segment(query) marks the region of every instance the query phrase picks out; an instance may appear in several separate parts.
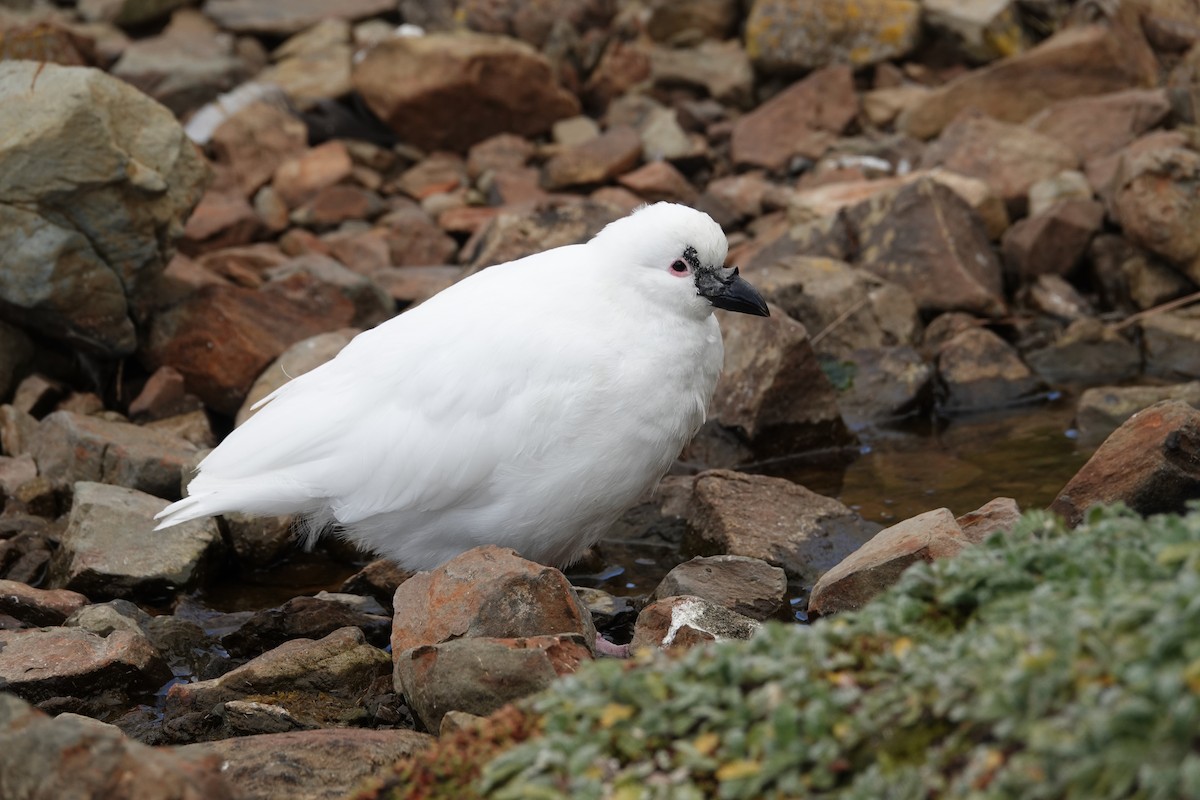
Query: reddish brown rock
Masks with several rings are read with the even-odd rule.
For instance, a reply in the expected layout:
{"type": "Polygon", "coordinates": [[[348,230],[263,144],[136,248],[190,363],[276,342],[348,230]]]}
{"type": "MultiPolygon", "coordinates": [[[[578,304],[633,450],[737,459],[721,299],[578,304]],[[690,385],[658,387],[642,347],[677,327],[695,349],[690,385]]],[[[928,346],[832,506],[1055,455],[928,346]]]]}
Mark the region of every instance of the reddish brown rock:
{"type": "Polygon", "coordinates": [[[650,58],[645,48],[636,42],[626,42],[615,36],[608,44],[584,86],[582,95],[588,107],[602,113],[612,100],[625,94],[631,88],[649,77],[651,66],[650,58]]]}
{"type": "Polygon", "coordinates": [[[787,589],[787,581],[785,571],[760,559],[736,555],[719,555],[708,557],[696,557],[673,568],[656,587],[652,596],[654,600],[688,595],[702,598],[752,619],[764,620],[773,615],[782,607],[787,589]]]}
{"type": "Polygon", "coordinates": [[[691,205],[695,203],[697,196],[696,190],[683,174],[666,161],[653,161],[619,177],[618,182],[632,191],[647,202],[667,201],[691,205]]]}
{"type": "Polygon", "coordinates": [[[908,567],[915,563],[954,556],[970,544],[949,509],[941,508],[911,518],[879,532],[865,545],[824,574],[812,589],[808,606],[809,614],[823,615],[860,608],[877,595],[894,584],[908,567]]]}
{"type": "Polygon", "coordinates": [[[435,194],[450,192],[468,183],[466,164],[461,157],[454,153],[438,152],[432,154],[401,174],[396,180],[396,186],[400,191],[416,200],[420,200],[435,194]]]}
{"type": "Polygon", "coordinates": [[[387,214],[376,223],[384,229],[392,266],[400,267],[417,266],[438,266],[454,263],[458,247],[454,239],[446,234],[421,208],[413,206],[402,208],[387,214]]]}
{"type": "Polygon", "coordinates": [[[1050,506],[1051,510],[1064,517],[1070,526],[1078,525],[1092,505],[1122,502],[1141,514],[1184,513],[1186,501],[1200,497],[1200,411],[1180,400],[1161,401],[1136,414],[1109,436],[1079,472],[1069,481],[1050,506]]]}
{"type": "Polygon", "coordinates": [[[421,646],[399,653],[396,657],[396,689],[403,692],[410,706],[429,731],[438,730],[443,716],[450,711],[460,711],[483,716],[491,713],[504,705],[546,688],[560,676],[574,672],[582,662],[592,660],[590,646],[578,633],[514,638],[474,637],[421,646]]]}
{"type": "Polygon", "coordinates": [[[232,287],[212,286],[195,293],[186,302],[154,317],[144,344],[144,356],[152,368],[169,364],[186,376],[188,389],[212,408],[226,414],[235,414],[254,379],[265,367],[291,344],[322,332],[351,326],[356,312],[350,300],[329,298],[326,307],[305,307],[276,294],[232,287]]]}
{"type": "Polygon", "coordinates": [[[423,148],[459,151],[503,131],[529,136],[546,132],[554,121],[579,113],[578,100],[558,85],[549,62],[527,45],[507,38],[464,33],[392,38],[372,48],[354,68],[353,83],[372,111],[406,141],[423,148]]]}
{"type": "Polygon", "coordinates": [[[341,588],[342,592],[364,595],[373,598],[391,612],[393,606],[393,599],[397,588],[413,575],[389,559],[379,559],[369,563],[345,581],[341,588]]]}
{"type": "Polygon", "coordinates": [[[244,197],[249,197],[270,180],[278,168],[287,161],[301,156],[307,148],[307,131],[304,122],[285,109],[275,104],[259,102],[246,107],[230,117],[214,131],[211,146],[218,162],[229,167],[244,197]]]}
{"type": "Polygon", "coordinates": [[[534,145],[526,138],[512,134],[501,133],[479,142],[470,148],[467,159],[467,171],[471,178],[477,178],[487,171],[507,171],[523,169],[534,153],[534,145]]]}
{"type": "Polygon", "coordinates": [[[346,328],[316,335],[297,342],[289,347],[256,377],[236,418],[236,424],[240,425],[255,413],[252,406],[289,381],[304,374],[334,358],[361,330],[355,328],[346,328]]]}
{"type": "Polygon", "coordinates": [[[296,208],[313,197],[321,189],[335,184],[349,177],[353,169],[353,163],[345,144],[340,141],[333,140],[311,149],[301,155],[286,160],[275,170],[272,181],[273,188],[290,208],[296,208]]]}
{"type": "Polygon", "coordinates": [[[942,390],[941,404],[944,409],[951,412],[972,411],[1010,406],[1029,399],[1044,387],[1042,383],[1022,361],[1014,348],[994,333],[982,327],[971,327],[957,334],[939,347],[937,355],[937,368],[942,390]]]}
{"type": "Polygon", "coordinates": [[[1180,147],[1151,149],[1133,156],[1127,156],[1122,171],[1118,174],[1113,203],[1114,215],[1130,241],[1165,258],[1194,282],[1200,281],[1200,227],[1195,223],[1200,217],[1200,153],[1180,147]]]}
{"type": "Polygon", "coordinates": [[[1007,123],[970,111],[957,118],[943,129],[941,136],[926,149],[921,164],[926,168],[938,166],[985,181],[1005,202],[1011,210],[1020,213],[1026,208],[1028,191],[1035,182],[1079,166],[1079,158],[1071,147],[1024,126],[1007,123]]]}
{"type": "Polygon", "coordinates": [[[806,584],[811,584],[822,573],[853,552],[873,535],[877,527],[866,522],[840,502],[817,494],[784,479],[714,469],[696,478],[694,500],[688,515],[688,531],[684,541],[684,553],[696,555],[730,554],[757,558],[780,567],[806,584]]]}
{"type": "Polygon", "coordinates": [[[376,646],[386,646],[390,628],[390,618],[381,615],[366,613],[340,602],[313,597],[304,596],[293,598],[279,607],[258,610],[234,630],[221,637],[221,643],[234,658],[254,657],[294,639],[320,639],[340,629],[353,627],[361,630],[367,641],[376,646]]]}
{"type": "Polygon", "coordinates": [[[630,170],[637,164],[642,152],[642,141],[636,131],[628,126],[615,126],[599,136],[567,149],[552,158],[545,166],[543,173],[543,185],[550,190],[605,183],[630,170]]]}
{"type": "Polygon", "coordinates": [[[53,798],[103,798],[107,800],[145,800],[147,796],[175,800],[233,800],[246,795],[234,792],[223,776],[221,759],[208,753],[173,753],[164,749],[145,746],[126,737],[116,726],[70,713],[51,718],[9,694],[0,694],[0,766],[6,798],[38,800],[53,798]]]}
{"type": "Polygon", "coordinates": [[[61,625],[71,614],[89,603],[88,598],[79,593],[63,589],[37,589],[20,582],[9,580],[0,580],[0,612],[15,618],[31,626],[52,626],[61,625]]]}
{"type": "Polygon", "coordinates": [[[527,637],[545,634],[580,633],[589,644],[594,640],[595,630],[589,614],[579,601],[561,571],[520,558],[513,550],[491,546],[486,546],[467,551],[434,570],[417,574],[400,585],[394,598],[394,618],[392,634],[392,652],[398,655],[411,648],[471,637],[527,637]],[[520,603],[509,602],[513,597],[520,598],[520,603]]]}
{"type": "Polygon", "coordinates": [[[1065,99],[1049,106],[1026,121],[1026,125],[1049,137],[1072,147],[1082,161],[1118,150],[1158,125],[1170,111],[1170,105],[1165,91],[1161,89],[1131,89],[1100,95],[1065,99]]]}
{"type": "Polygon", "coordinates": [[[761,455],[777,455],[848,442],[850,438],[837,409],[835,391],[822,371],[805,327],[776,308],[769,320],[721,311],[717,312],[725,342],[725,364],[713,397],[710,416],[723,426],[738,430],[761,455]]]}
{"type": "Polygon", "coordinates": [[[463,247],[460,262],[469,264],[470,271],[495,264],[502,263],[559,246],[586,242],[606,225],[622,215],[620,209],[607,204],[565,196],[546,200],[529,207],[517,207],[500,213],[487,224],[463,247]]]}
{"type": "Polygon", "coordinates": [[[183,238],[179,245],[181,250],[193,255],[214,249],[245,244],[253,240],[262,229],[262,224],[255,210],[235,186],[216,183],[206,191],[185,225],[183,238]]]}
{"type": "Polygon", "coordinates": [[[1073,271],[1087,251],[1092,239],[1100,230],[1104,217],[1104,209],[1100,203],[1089,199],[1063,201],[1038,214],[1018,220],[1002,237],[1002,252],[1008,269],[1024,283],[1042,275],[1067,275],[1073,271]]]}
{"type": "Polygon", "coordinates": [[[980,544],[997,532],[1010,532],[1020,519],[1021,513],[1018,504],[1011,498],[1000,497],[992,500],[974,511],[959,516],[955,519],[964,537],[973,544],[980,544]]]}
{"type": "Polygon", "coordinates": [[[292,213],[291,218],[294,223],[318,229],[327,229],[350,220],[369,220],[379,214],[383,208],[383,202],[376,193],[358,186],[339,184],[318,189],[314,195],[292,213]]]}
{"type": "Polygon", "coordinates": [[[183,375],[169,366],[164,366],[155,371],[146,382],[140,392],[129,404],[129,417],[141,421],[151,421],[194,411],[200,408],[200,401],[193,395],[187,394],[183,375]]]}
{"type": "Polygon", "coordinates": [[[1132,25],[1095,25],[1064,29],[1031,50],[968,72],[931,92],[919,103],[902,113],[897,122],[898,128],[910,135],[925,139],[935,136],[966,108],[975,108],[995,119],[1019,124],[1055,102],[1139,87],[1152,86],[1156,79],[1157,65],[1133,20],[1132,25]]]}
{"type": "Polygon", "coordinates": [[[644,648],[657,648],[667,650],[684,650],[706,642],[735,639],[748,639],[759,629],[757,620],[737,613],[715,602],[697,596],[670,596],[648,604],[638,615],[630,648],[635,651],[644,648]]]}
{"type": "Polygon", "coordinates": [[[0,677],[6,691],[31,702],[38,702],[57,696],[91,697],[108,689],[123,692],[140,689],[155,689],[170,678],[170,671],[157,652],[143,636],[125,631],[115,631],[106,637],[101,637],[78,628],[42,628],[16,631],[0,630],[0,677]]]}
{"type": "Polygon", "coordinates": [[[845,66],[835,66],[823,69],[798,82],[739,119],[734,125],[731,141],[731,157],[736,164],[763,167],[770,170],[783,170],[795,156],[801,156],[814,159],[822,155],[858,112],[858,105],[850,69],[845,66]]]}
{"type": "Polygon", "coordinates": [[[391,234],[381,226],[366,230],[350,229],[333,231],[321,237],[321,241],[328,247],[331,256],[354,271],[368,276],[377,270],[392,267],[390,242],[391,234]]]}
{"type": "Polygon", "coordinates": [[[406,307],[421,303],[458,281],[463,276],[464,268],[452,266],[411,266],[380,270],[372,273],[372,279],[379,285],[400,305],[406,307]]]}

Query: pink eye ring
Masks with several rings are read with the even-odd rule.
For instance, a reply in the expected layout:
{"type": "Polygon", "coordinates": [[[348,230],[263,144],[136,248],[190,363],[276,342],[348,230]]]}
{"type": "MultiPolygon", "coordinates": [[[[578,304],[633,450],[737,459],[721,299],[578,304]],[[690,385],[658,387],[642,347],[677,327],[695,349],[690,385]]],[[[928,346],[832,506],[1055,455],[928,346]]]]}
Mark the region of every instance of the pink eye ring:
{"type": "Polygon", "coordinates": [[[670,273],[677,276],[684,276],[689,274],[690,270],[686,262],[680,259],[676,259],[670,266],[670,273]]]}

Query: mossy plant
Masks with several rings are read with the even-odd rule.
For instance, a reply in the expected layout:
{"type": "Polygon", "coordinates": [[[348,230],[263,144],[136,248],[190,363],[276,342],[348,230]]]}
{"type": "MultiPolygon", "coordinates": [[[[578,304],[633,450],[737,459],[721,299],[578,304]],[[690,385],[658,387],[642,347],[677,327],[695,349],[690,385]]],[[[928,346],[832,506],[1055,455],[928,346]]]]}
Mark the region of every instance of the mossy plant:
{"type": "MultiPolygon", "coordinates": [[[[757,798],[790,797],[883,798],[1200,798],[1200,513],[1142,519],[1124,510],[1097,511],[1074,532],[1044,513],[1028,513],[1018,528],[949,560],[908,570],[898,585],[861,610],[805,626],[769,626],[751,641],[696,648],[674,661],[656,654],[631,665],[609,661],[593,664],[522,706],[537,719],[540,734],[491,756],[458,797],[530,798],[757,798]]],[[[421,796],[394,782],[392,797],[421,796]]]]}

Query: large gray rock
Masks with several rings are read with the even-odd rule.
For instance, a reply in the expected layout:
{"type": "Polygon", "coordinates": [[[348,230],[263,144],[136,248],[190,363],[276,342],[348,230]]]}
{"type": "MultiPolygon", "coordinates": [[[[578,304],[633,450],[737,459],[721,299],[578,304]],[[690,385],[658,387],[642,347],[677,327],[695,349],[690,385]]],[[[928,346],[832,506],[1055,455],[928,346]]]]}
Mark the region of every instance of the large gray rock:
{"type": "Polygon", "coordinates": [[[131,489],[92,482],[80,482],[75,485],[74,502],[52,573],[55,584],[79,591],[93,598],[154,596],[195,587],[210,561],[220,552],[222,541],[215,520],[208,518],[189,522],[161,531],[154,531],[154,515],[167,506],[165,501],[131,489]]]}
{"type": "Polygon", "coordinates": [[[677,566],[668,573],[655,589],[652,599],[689,595],[703,598],[743,615],[760,620],[768,618],[782,606],[787,588],[786,574],[783,569],[769,565],[761,559],[734,555],[720,555],[709,557],[696,557],[677,566]]]}
{"type": "Polygon", "coordinates": [[[0,224],[0,305],[17,323],[108,357],[130,356],[137,344],[127,297],[165,268],[187,215],[199,200],[209,169],[169,110],[123,82],[97,70],[23,61],[0,61],[0,224]]]}

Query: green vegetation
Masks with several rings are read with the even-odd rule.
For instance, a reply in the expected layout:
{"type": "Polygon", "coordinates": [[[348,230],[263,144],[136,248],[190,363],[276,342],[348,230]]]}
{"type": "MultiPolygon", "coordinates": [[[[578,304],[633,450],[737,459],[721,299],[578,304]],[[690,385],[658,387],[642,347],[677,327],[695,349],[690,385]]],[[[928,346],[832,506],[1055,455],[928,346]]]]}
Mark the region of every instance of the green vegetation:
{"type": "MultiPolygon", "coordinates": [[[[1073,533],[1045,514],[1031,512],[1017,529],[948,561],[909,570],[898,585],[862,610],[802,627],[773,626],[751,641],[696,649],[675,660],[647,655],[632,665],[601,661],[527,702],[541,734],[499,752],[473,781],[473,791],[490,798],[746,798],[785,797],[888,798],[1200,798],[1200,513],[1143,520],[1122,510],[1099,511],[1073,533]]],[[[393,797],[405,797],[404,783],[392,783],[393,797]]]]}

